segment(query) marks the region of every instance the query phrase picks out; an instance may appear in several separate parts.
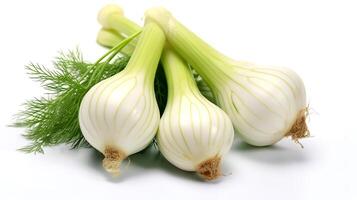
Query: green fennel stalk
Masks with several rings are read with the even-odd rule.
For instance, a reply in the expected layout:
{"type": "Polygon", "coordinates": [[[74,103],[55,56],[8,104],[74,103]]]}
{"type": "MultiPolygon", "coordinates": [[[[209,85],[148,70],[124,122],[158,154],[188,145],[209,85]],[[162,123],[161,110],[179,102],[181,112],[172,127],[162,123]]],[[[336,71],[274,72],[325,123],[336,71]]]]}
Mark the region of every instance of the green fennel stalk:
{"type": "MultiPolygon", "coordinates": [[[[127,18],[121,13],[116,13],[110,18],[109,22],[105,22],[105,28],[103,28],[98,32],[97,39],[97,43],[105,47],[112,47],[124,39],[126,35],[130,35],[136,32],[141,30],[142,28],[134,22],[127,18]]],[[[215,104],[215,100],[212,92],[205,81],[202,78],[193,68],[190,68],[197,85],[201,93],[209,100],[215,104]]],[[[163,87],[155,92],[163,93],[161,91],[166,93],[162,95],[156,95],[160,97],[159,98],[167,95],[167,88],[166,84],[163,84],[166,80],[161,64],[159,65],[157,73],[159,77],[155,80],[161,84],[156,84],[163,87]]],[[[132,52],[126,48],[124,53],[130,56],[132,52]]],[[[135,41],[133,41],[128,45],[135,46],[135,41]]],[[[163,111],[165,107],[160,107],[161,105],[159,103],[160,111],[163,111]]],[[[164,101],[166,102],[166,98],[164,101]]]]}

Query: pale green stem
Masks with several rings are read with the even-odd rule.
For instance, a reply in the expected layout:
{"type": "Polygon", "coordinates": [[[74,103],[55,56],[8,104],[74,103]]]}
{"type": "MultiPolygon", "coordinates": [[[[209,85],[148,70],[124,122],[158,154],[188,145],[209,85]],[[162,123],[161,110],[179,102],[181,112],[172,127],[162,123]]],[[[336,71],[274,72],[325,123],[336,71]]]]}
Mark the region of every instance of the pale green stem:
{"type": "MultiPolygon", "coordinates": [[[[192,74],[186,62],[175,52],[167,45],[166,46],[163,51],[161,56],[161,60],[166,76],[168,84],[168,99],[172,99],[173,96],[180,95],[186,90],[190,89],[192,93],[193,91],[200,95],[200,93],[195,82],[192,74]]],[[[111,47],[124,39],[120,34],[124,32],[116,30],[111,34],[112,40],[108,43],[107,43],[109,47],[111,47]]],[[[125,22],[124,25],[119,25],[122,27],[126,24],[136,24],[123,16],[120,16],[121,20],[116,22],[125,22]]],[[[123,34],[130,34],[133,32],[142,30],[138,25],[131,31],[128,26],[125,30],[128,31],[123,34]]],[[[171,102],[170,100],[167,102],[171,102]]],[[[116,17],[119,18],[119,16],[116,17]]]]}
{"type": "Polygon", "coordinates": [[[123,16],[118,14],[116,15],[109,16],[108,23],[111,29],[113,29],[119,33],[121,33],[127,36],[129,36],[141,30],[142,28],[134,22],[130,20],[128,20],[123,16]]]}
{"type": "MultiPolygon", "coordinates": [[[[140,30],[139,32],[135,33],[129,37],[123,40],[119,43],[117,44],[111,49],[96,61],[91,67],[92,68],[97,67],[97,66],[103,59],[107,58],[105,61],[106,64],[108,64],[122,49],[124,47],[131,41],[138,36],[141,32],[140,30]]],[[[92,76],[89,81],[88,86],[90,86],[95,79],[96,77],[101,76],[104,70],[104,68],[100,68],[97,72],[95,68],[92,76]]],[[[85,74],[83,77],[84,77],[89,73],[91,69],[89,69],[85,74]]]]}
{"type": "MultiPolygon", "coordinates": [[[[112,29],[107,29],[103,28],[98,32],[97,39],[97,43],[105,47],[111,48],[113,47],[120,42],[125,39],[125,37],[121,35],[116,33],[116,31],[112,29]]],[[[121,54],[122,53],[126,55],[131,55],[135,48],[136,47],[131,44],[134,42],[132,42],[128,44],[121,50],[121,54]]]]}
{"type": "Polygon", "coordinates": [[[157,22],[164,31],[166,35],[168,41],[172,46],[178,54],[179,53],[207,82],[211,88],[222,82],[225,78],[224,76],[232,72],[235,61],[229,58],[217,51],[180,23],[167,11],[161,8],[148,10],[145,17],[157,22]]]}
{"type": "Polygon", "coordinates": [[[148,21],[145,25],[138,41],[135,49],[125,69],[126,71],[135,73],[142,72],[149,80],[153,82],[155,75],[156,69],[161,56],[161,53],[165,43],[165,36],[162,30],[157,24],[150,21],[148,21]]]}
{"type": "Polygon", "coordinates": [[[188,91],[195,94],[199,95],[200,93],[197,86],[193,76],[189,68],[187,63],[175,52],[167,45],[166,46],[162,54],[161,59],[162,64],[164,69],[167,81],[168,87],[168,102],[173,102],[173,96],[181,96],[188,91]]]}

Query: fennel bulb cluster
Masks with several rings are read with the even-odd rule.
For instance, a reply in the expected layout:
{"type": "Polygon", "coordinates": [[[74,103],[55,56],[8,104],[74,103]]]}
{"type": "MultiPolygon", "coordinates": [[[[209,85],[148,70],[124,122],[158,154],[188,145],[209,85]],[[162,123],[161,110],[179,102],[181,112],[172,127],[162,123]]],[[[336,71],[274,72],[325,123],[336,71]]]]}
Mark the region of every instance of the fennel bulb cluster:
{"type": "Polygon", "coordinates": [[[274,144],[286,136],[291,136],[296,142],[300,138],[306,137],[309,133],[305,122],[307,107],[305,89],[303,82],[297,74],[291,70],[286,68],[275,68],[257,65],[250,63],[236,61],[225,56],[214,49],[180,23],[172,16],[170,12],[163,8],[153,8],[146,11],[146,18],[156,22],[164,31],[168,41],[172,46],[204,79],[210,87],[216,99],[217,104],[230,116],[236,131],[240,138],[251,145],[260,146],[264,146],[274,144]]]}
{"type": "Polygon", "coordinates": [[[60,144],[70,144],[74,147],[89,144],[104,155],[103,164],[104,169],[114,176],[120,175],[120,163],[129,156],[142,150],[150,144],[156,144],[163,157],[179,169],[195,172],[204,180],[214,180],[222,175],[221,166],[232,145],[235,132],[242,141],[255,146],[264,146],[271,145],[288,136],[298,143],[300,139],[310,135],[306,124],[307,108],[305,87],[300,77],[291,69],[266,66],[234,60],[217,51],[185,27],[164,8],[151,8],[145,14],[145,25],[141,27],[125,17],[122,9],[115,5],[108,5],[99,12],[98,20],[102,27],[97,36],[98,43],[111,49],[94,64],[85,63],[80,56],[72,53],[68,56],[62,55],[55,63],[57,73],[32,63],[28,68],[33,78],[40,81],[45,88],[53,92],[52,98],[36,99],[27,103],[27,109],[21,114],[20,119],[15,126],[28,128],[27,138],[34,142],[24,151],[41,152],[43,147],[60,144]],[[119,61],[112,61],[115,56],[119,61]]]}
{"type": "MultiPolygon", "coordinates": [[[[199,91],[188,66],[183,59],[167,45],[164,49],[161,58],[161,62],[164,69],[168,85],[168,98],[165,110],[161,118],[157,136],[157,141],[160,151],[169,162],[181,169],[187,171],[196,171],[204,180],[212,180],[222,175],[220,167],[222,158],[229,150],[232,144],[234,136],[234,130],[231,121],[225,112],[205,98],[199,91]]],[[[104,46],[112,47],[123,39],[121,34],[126,35],[130,35],[142,29],[137,25],[123,16],[123,11],[118,7],[112,5],[105,8],[112,13],[110,20],[113,24],[108,26],[108,23],[99,21],[104,27],[98,34],[97,41],[104,46]],[[114,34],[118,30],[122,31],[114,34]]]]}
{"type": "MultiPolygon", "coordinates": [[[[181,24],[166,10],[162,8],[153,8],[146,11],[146,19],[159,25],[164,32],[168,43],[164,49],[161,58],[168,85],[168,100],[164,113],[161,118],[157,136],[157,142],[160,150],[166,159],[178,168],[188,171],[195,171],[202,177],[207,180],[215,179],[221,175],[220,168],[221,159],[231,147],[233,139],[233,126],[240,139],[252,145],[259,146],[272,145],[286,136],[291,136],[294,141],[298,142],[298,139],[305,137],[309,134],[305,120],[307,110],[305,89],[302,81],[296,73],[289,69],[257,65],[252,63],[236,61],[225,56],[214,49],[181,24]],[[224,110],[224,112],[201,95],[192,76],[192,72],[187,63],[195,69],[209,86],[215,98],[216,104],[224,110]]],[[[112,47],[126,37],[142,29],[141,27],[125,17],[121,8],[113,5],[105,7],[107,15],[106,20],[98,18],[103,27],[99,32],[97,39],[98,43],[104,46],[112,47]]],[[[133,41],[129,46],[135,46],[137,41],[133,41]]],[[[130,56],[130,51],[122,51],[130,56]]]]}

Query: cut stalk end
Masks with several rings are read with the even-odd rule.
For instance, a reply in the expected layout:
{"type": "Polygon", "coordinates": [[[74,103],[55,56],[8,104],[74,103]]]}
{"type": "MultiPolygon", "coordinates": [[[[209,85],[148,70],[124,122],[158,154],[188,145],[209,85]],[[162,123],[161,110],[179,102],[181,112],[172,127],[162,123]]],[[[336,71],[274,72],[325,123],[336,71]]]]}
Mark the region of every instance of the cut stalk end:
{"type": "Polygon", "coordinates": [[[123,9],[119,6],[113,4],[109,4],[105,6],[99,11],[97,18],[98,22],[104,27],[108,28],[110,25],[108,24],[109,20],[108,19],[114,14],[121,16],[125,15],[123,9]]]}
{"type": "Polygon", "coordinates": [[[303,148],[303,146],[299,141],[299,139],[305,138],[310,136],[310,134],[306,121],[306,119],[308,115],[308,107],[307,107],[298,112],[297,118],[295,122],[290,130],[285,136],[289,137],[290,136],[293,141],[297,143],[303,148]]]}
{"type": "Polygon", "coordinates": [[[172,19],[172,15],[171,14],[168,10],[163,7],[155,7],[148,9],[145,13],[145,17],[146,21],[152,21],[160,25],[162,29],[166,31],[170,21],[172,19]]]}
{"type": "Polygon", "coordinates": [[[212,158],[202,162],[199,164],[196,170],[199,176],[208,181],[216,179],[222,175],[221,172],[220,168],[221,158],[216,156],[212,158]]]}
{"type": "Polygon", "coordinates": [[[110,147],[106,147],[104,153],[105,158],[103,159],[102,164],[104,169],[108,172],[114,177],[118,176],[120,175],[120,171],[119,168],[122,161],[123,160],[125,159],[126,155],[121,151],[115,148],[110,147]]]}

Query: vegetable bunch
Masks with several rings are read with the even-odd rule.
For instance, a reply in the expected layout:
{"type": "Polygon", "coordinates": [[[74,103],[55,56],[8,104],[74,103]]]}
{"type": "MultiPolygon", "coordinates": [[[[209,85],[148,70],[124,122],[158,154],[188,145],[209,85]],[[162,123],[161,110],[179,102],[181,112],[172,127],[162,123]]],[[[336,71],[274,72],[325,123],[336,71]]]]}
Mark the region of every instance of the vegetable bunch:
{"type": "Polygon", "coordinates": [[[20,113],[16,126],[27,127],[26,137],[32,140],[33,144],[23,149],[30,152],[41,152],[43,147],[65,143],[78,147],[88,143],[104,155],[103,168],[113,175],[119,175],[120,162],[129,156],[144,149],[154,141],[165,158],[176,167],[186,171],[194,171],[205,180],[212,180],[221,177],[220,164],[232,145],[235,132],[242,141],[255,146],[264,146],[271,145],[288,136],[300,144],[298,140],[310,135],[306,124],[307,106],[304,84],[298,75],[289,69],[268,67],[234,60],[222,54],[210,46],[174,18],[170,12],[163,8],[153,8],[146,11],[143,28],[125,17],[122,9],[115,5],[107,5],[99,12],[98,20],[102,27],[97,36],[98,43],[111,49],[94,64],[84,62],[79,53],[62,54],[55,63],[56,69],[52,71],[38,65],[31,64],[28,68],[31,76],[42,83],[45,88],[53,92],[48,98],[37,99],[27,102],[24,111],[20,113]]]}

